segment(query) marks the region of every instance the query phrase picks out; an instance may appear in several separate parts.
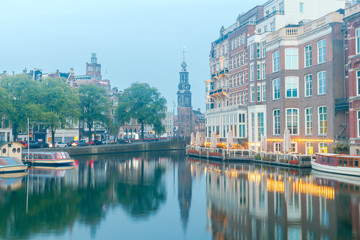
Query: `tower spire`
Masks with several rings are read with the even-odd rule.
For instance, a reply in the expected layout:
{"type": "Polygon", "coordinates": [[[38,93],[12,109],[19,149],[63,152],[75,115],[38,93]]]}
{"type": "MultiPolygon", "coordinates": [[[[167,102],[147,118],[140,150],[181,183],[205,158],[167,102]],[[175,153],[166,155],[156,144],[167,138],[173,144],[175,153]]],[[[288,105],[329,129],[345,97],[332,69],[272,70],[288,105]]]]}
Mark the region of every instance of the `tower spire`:
{"type": "Polygon", "coordinates": [[[186,48],[184,45],[183,49],[182,53],[183,51],[183,61],[181,65],[181,66],[183,69],[183,71],[186,71],[186,67],[187,65],[185,61],[185,48],[186,48]]]}

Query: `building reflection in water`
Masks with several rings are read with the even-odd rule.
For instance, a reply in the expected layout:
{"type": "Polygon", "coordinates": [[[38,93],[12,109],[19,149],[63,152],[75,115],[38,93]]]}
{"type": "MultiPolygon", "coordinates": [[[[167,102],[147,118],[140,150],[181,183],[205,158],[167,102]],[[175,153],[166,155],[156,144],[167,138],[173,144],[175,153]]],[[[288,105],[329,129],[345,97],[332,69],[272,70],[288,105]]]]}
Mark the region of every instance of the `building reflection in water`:
{"type": "Polygon", "coordinates": [[[85,159],[78,161],[76,167],[64,168],[34,167],[30,168],[28,176],[20,176],[16,178],[0,178],[0,239],[29,238],[37,233],[58,234],[71,231],[75,223],[87,226],[91,237],[96,238],[97,229],[109,210],[115,207],[121,207],[132,219],[145,219],[157,212],[166,200],[166,190],[164,180],[165,164],[169,162],[169,158],[143,154],[142,157],[125,157],[121,159],[117,156],[106,156],[106,160],[99,160],[85,159]]]}
{"type": "Polygon", "coordinates": [[[360,204],[359,182],[357,178],[351,178],[346,182],[338,182],[338,175],[332,179],[321,173],[297,170],[291,170],[253,165],[226,165],[209,162],[201,162],[190,160],[192,167],[201,167],[202,173],[206,175],[206,189],[207,201],[208,229],[212,234],[214,239],[333,239],[360,238],[359,208],[360,204]]]}
{"type": "Polygon", "coordinates": [[[178,198],[180,210],[180,216],[182,224],[183,230],[186,231],[187,226],[189,217],[189,213],[191,204],[192,192],[192,179],[191,164],[186,161],[179,161],[178,164],[178,198]]]}

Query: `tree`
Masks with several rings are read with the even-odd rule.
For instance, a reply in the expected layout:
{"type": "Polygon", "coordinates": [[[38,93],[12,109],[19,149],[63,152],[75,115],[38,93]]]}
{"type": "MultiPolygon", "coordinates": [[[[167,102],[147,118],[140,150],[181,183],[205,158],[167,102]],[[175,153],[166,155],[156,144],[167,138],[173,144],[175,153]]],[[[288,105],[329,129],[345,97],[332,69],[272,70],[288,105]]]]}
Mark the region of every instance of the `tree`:
{"type": "Polygon", "coordinates": [[[27,118],[33,119],[31,121],[36,121],[40,120],[42,113],[40,96],[39,91],[39,82],[32,80],[30,76],[24,75],[17,75],[15,76],[7,76],[1,79],[0,83],[0,87],[2,87],[7,94],[5,98],[1,98],[0,105],[7,104],[2,111],[10,121],[12,128],[12,133],[15,142],[17,140],[19,129],[26,129],[27,125],[27,118]]]}
{"type": "Polygon", "coordinates": [[[79,86],[80,109],[80,120],[86,123],[89,129],[88,134],[90,141],[92,138],[92,129],[95,122],[102,123],[105,127],[109,121],[108,119],[110,107],[109,99],[108,99],[106,91],[102,88],[94,85],[87,84],[83,84],[79,86]]]}
{"type": "Polygon", "coordinates": [[[131,119],[136,119],[141,125],[141,138],[144,139],[144,124],[148,124],[156,126],[156,129],[161,129],[161,119],[165,118],[166,106],[166,102],[165,98],[160,95],[159,91],[155,88],[151,87],[146,83],[133,83],[129,88],[125,89],[123,93],[119,97],[119,102],[118,106],[116,110],[116,114],[117,120],[123,124],[131,119]]]}
{"type": "Polygon", "coordinates": [[[40,83],[41,89],[40,88],[41,95],[43,112],[42,116],[42,120],[45,125],[50,128],[52,139],[52,146],[55,147],[55,131],[61,126],[69,126],[67,121],[69,118],[77,120],[79,116],[79,104],[80,102],[79,97],[75,89],[67,85],[65,78],[57,78],[53,79],[47,78],[40,83]]]}

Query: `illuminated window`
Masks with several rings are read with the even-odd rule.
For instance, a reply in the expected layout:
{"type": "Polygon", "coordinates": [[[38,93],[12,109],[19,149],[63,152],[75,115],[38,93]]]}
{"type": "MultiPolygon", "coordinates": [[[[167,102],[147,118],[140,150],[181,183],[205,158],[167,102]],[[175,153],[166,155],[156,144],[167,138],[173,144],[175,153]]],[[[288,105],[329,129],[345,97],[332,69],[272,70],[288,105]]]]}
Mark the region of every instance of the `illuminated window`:
{"type": "Polygon", "coordinates": [[[327,153],[327,143],[320,142],[319,145],[319,152],[322,153],[327,153]]]}
{"type": "Polygon", "coordinates": [[[306,142],[305,145],[305,149],[306,147],[305,151],[307,155],[313,155],[313,147],[312,142],[306,142]]]}

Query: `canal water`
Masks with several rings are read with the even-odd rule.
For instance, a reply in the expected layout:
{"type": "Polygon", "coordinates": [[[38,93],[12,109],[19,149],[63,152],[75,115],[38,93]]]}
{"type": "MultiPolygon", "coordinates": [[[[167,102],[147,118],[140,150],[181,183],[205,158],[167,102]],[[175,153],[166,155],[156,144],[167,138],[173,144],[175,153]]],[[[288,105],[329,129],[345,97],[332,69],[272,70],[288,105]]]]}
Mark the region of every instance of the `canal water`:
{"type": "Polygon", "coordinates": [[[360,182],[358,178],[347,177],[306,170],[280,168],[247,163],[241,164],[200,161],[196,159],[187,159],[182,151],[156,153],[143,153],[127,155],[102,155],[77,158],[77,163],[74,169],[58,168],[30,168],[28,176],[15,175],[11,178],[0,175],[0,239],[360,239],[360,182]]]}

